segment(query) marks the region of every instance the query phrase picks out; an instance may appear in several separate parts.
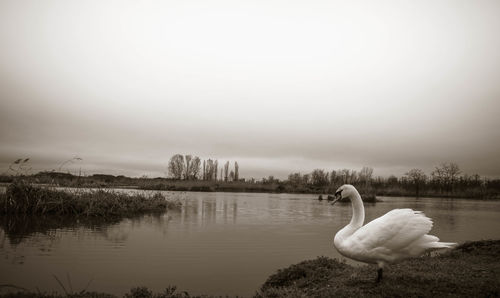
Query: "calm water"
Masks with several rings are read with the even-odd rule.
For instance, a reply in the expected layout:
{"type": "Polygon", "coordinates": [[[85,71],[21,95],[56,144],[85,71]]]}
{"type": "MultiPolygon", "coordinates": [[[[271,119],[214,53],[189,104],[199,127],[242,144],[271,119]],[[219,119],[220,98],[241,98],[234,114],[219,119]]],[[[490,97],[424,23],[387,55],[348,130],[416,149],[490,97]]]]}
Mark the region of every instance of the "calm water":
{"type": "MultiPolygon", "coordinates": [[[[12,284],[31,289],[63,291],[54,277],[55,274],[68,289],[70,281],[74,291],[81,291],[91,281],[89,290],[103,291],[120,295],[128,292],[131,287],[143,285],[159,292],[169,285],[177,285],[179,290],[185,290],[192,294],[242,295],[251,296],[271,273],[288,265],[319,256],[340,257],[333,247],[333,234],[350,221],[351,209],[350,204],[338,204],[333,207],[326,202],[316,200],[317,195],[281,194],[212,193],[168,193],[183,200],[183,206],[181,211],[170,211],[162,216],[147,216],[104,225],[97,223],[55,223],[53,227],[63,224],[66,228],[53,228],[45,221],[25,222],[13,228],[11,223],[2,222],[0,230],[0,284],[12,284]],[[30,227],[49,225],[34,232],[30,227]]],[[[424,211],[434,222],[432,233],[445,241],[461,241],[500,238],[500,202],[454,199],[424,198],[392,198],[382,197],[383,202],[365,205],[367,221],[382,215],[391,209],[406,207],[424,211]]]]}

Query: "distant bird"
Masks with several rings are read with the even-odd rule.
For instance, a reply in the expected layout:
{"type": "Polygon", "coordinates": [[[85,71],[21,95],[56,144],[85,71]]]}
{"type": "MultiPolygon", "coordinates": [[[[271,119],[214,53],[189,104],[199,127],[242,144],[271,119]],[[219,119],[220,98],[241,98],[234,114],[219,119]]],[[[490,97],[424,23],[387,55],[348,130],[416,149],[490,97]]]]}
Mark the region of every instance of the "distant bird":
{"type": "Polygon", "coordinates": [[[353,211],[352,218],[349,224],[335,234],[334,244],[339,253],[348,258],[367,263],[373,263],[378,265],[377,282],[381,282],[384,266],[389,263],[394,263],[408,258],[420,256],[428,250],[454,247],[457,243],[440,242],[438,237],[426,234],[431,230],[433,224],[431,219],[425,216],[422,212],[409,209],[395,209],[363,226],[365,216],[363,203],[360,195],[354,186],[345,184],[336,191],[332,205],[340,199],[347,198],[351,200],[353,211]]]}

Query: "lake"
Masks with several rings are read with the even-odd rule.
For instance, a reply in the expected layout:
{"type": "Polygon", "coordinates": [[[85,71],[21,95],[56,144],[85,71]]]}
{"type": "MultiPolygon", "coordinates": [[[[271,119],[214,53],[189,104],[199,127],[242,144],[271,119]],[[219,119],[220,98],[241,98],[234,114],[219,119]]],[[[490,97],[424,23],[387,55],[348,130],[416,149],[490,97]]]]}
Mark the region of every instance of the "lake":
{"type": "MultiPolygon", "coordinates": [[[[0,284],[10,284],[34,290],[64,292],[55,277],[69,290],[82,291],[90,283],[88,290],[105,292],[122,295],[135,286],[146,286],[158,293],[169,285],[176,285],[180,291],[187,291],[192,294],[236,295],[252,296],[269,275],[279,269],[304,260],[322,256],[341,258],[333,246],[333,238],[336,232],[349,222],[351,214],[350,204],[339,203],[332,207],[327,201],[317,201],[317,195],[292,194],[167,192],[168,196],[180,199],[183,203],[182,210],[174,210],[159,216],[149,215],[113,223],[107,223],[63,221],[52,225],[45,220],[29,219],[15,223],[3,220],[0,230],[0,284]]],[[[442,198],[425,198],[379,197],[383,201],[375,204],[365,204],[367,222],[395,208],[410,208],[423,211],[434,220],[434,226],[430,233],[447,242],[463,242],[469,240],[500,239],[500,202],[442,198]]]]}

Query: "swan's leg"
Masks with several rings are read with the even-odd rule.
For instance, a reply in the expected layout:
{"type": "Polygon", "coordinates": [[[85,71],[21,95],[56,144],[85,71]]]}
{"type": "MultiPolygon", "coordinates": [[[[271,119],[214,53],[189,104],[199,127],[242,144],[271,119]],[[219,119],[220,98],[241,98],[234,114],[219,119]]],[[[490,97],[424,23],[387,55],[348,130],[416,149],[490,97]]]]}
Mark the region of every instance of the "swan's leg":
{"type": "Polygon", "coordinates": [[[377,276],[376,283],[378,283],[382,280],[383,274],[383,270],[385,263],[383,262],[379,262],[377,263],[378,265],[377,276]]]}
{"type": "Polygon", "coordinates": [[[378,268],[377,273],[378,273],[377,276],[376,282],[378,283],[382,280],[383,272],[383,268],[378,268]]]}

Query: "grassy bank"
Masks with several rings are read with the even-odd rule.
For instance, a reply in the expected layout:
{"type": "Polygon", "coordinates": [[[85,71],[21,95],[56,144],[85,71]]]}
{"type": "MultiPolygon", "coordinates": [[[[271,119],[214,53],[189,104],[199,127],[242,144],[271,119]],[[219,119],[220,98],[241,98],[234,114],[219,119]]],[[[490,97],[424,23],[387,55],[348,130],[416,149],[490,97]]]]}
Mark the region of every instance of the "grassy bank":
{"type": "Polygon", "coordinates": [[[496,241],[482,241],[465,243],[453,250],[434,257],[426,256],[409,260],[389,267],[385,270],[383,281],[379,284],[375,284],[376,266],[365,266],[353,267],[337,260],[324,257],[302,262],[281,270],[269,277],[262,287],[260,297],[410,297],[441,297],[445,296],[464,297],[500,297],[500,241],[496,241]]]}
{"type": "MultiPolygon", "coordinates": [[[[389,267],[385,270],[383,282],[375,284],[376,270],[375,266],[352,266],[334,259],[322,257],[302,262],[281,270],[269,277],[260,290],[256,292],[255,297],[445,297],[500,297],[500,240],[469,242],[461,245],[455,249],[436,256],[426,256],[409,260],[389,267]]],[[[75,293],[64,290],[66,294],[32,292],[27,290],[17,290],[13,287],[10,293],[2,293],[0,297],[117,297],[109,294],[83,291],[75,293]]],[[[187,292],[176,291],[175,287],[167,287],[162,293],[156,293],[144,287],[134,287],[124,297],[140,298],[145,297],[213,297],[208,295],[190,296],[187,292]]],[[[8,290],[4,284],[4,290],[8,290]]]]}
{"type": "Polygon", "coordinates": [[[106,190],[84,190],[64,191],[49,187],[36,186],[19,180],[12,183],[8,186],[5,193],[0,194],[0,215],[41,215],[97,217],[124,217],[147,213],[158,212],[164,212],[169,208],[173,208],[178,207],[179,202],[169,201],[164,195],[157,193],[151,197],[141,194],[130,194],[106,190]]]}

